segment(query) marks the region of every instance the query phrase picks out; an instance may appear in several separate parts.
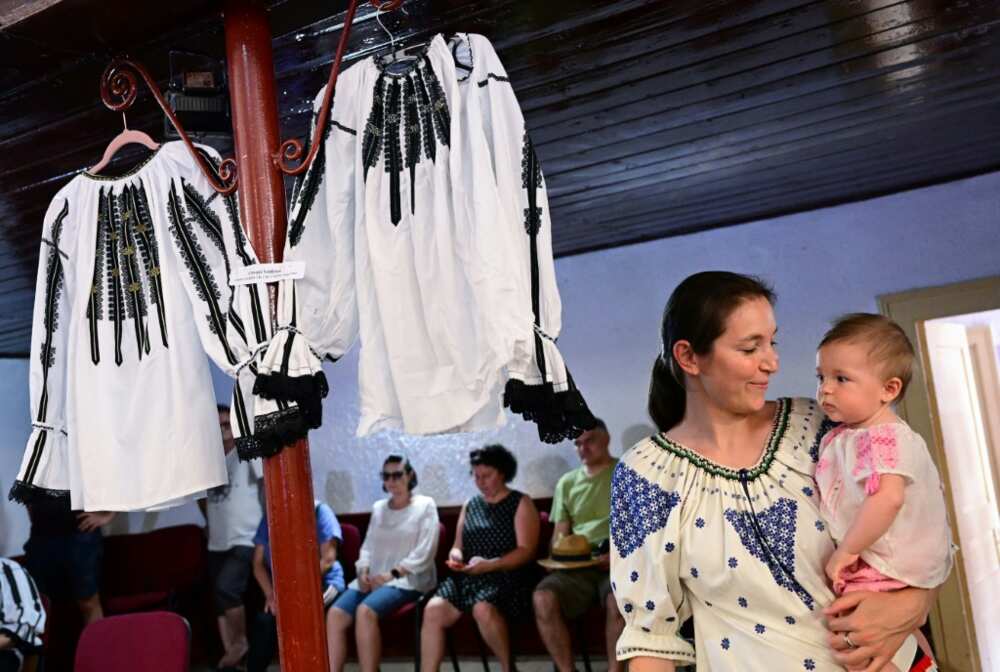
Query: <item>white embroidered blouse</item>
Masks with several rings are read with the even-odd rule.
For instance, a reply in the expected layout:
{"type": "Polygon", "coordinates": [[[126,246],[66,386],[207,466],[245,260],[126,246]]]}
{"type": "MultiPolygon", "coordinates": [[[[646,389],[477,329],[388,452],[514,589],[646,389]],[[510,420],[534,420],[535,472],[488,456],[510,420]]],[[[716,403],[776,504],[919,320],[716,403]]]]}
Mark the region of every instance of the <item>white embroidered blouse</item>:
{"type": "MultiPolygon", "coordinates": [[[[795,670],[840,671],[827,642],[821,609],[834,599],[824,573],[824,564],[835,546],[820,515],[818,492],[813,478],[821,437],[832,425],[810,399],[779,399],[774,426],[761,457],[753,469],[733,470],[717,464],[659,434],[641,442],[625,453],[613,475],[611,533],[611,585],[627,625],[616,646],[619,660],[645,656],[669,659],[681,664],[697,664],[698,672],[781,672],[795,670]],[[695,643],[678,634],[682,623],[694,617],[695,643]]],[[[908,669],[917,647],[911,636],[893,659],[900,669],[908,669]]]]}

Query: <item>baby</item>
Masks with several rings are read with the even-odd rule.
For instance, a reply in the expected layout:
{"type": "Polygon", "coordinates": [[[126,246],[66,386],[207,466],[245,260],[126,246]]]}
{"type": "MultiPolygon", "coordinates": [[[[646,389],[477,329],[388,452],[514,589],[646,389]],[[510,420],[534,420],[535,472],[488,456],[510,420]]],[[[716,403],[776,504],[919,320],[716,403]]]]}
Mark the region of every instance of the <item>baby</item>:
{"type": "MultiPolygon", "coordinates": [[[[853,591],[889,591],[910,586],[930,589],[944,582],[952,568],[953,552],[939,475],[922,438],[894,414],[893,404],[902,398],[913,373],[914,349],[902,329],[884,316],[858,313],[841,317],[821,340],[817,355],[818,401],[829,419],[841,424],[826,434],[821,443],[816,478],[821,500],[820,510],[837,545],[825,568],[837,595],[853,591]]],[[[931,655],[922,636],[916,633],[926,655],[931,655]]]]}

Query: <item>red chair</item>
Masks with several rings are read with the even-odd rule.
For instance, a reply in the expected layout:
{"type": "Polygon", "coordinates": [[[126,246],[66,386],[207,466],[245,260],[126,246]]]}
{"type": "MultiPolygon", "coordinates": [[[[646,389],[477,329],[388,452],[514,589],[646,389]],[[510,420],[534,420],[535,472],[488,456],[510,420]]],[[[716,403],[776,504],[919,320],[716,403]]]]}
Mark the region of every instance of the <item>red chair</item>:
{"type": "Polygon", "coordinates": [[[74,672],[132,672],[139,670],[146,672],[188,672],[190,665],[190,629],[186,620],[175,613],[159,611],[107,617],[88,625],[82,633],[76,652],[74,672]]]}
{"type": "Polygon", "coordinates": [[[343,569],[345,581],[345,585],[349,584],[356,576],[356,569],[355,565],[359,557],[361,545],[361,536],[358,527],[349,523],[341,524],[342,540],[337,552],[337,557],[343,569]]]}

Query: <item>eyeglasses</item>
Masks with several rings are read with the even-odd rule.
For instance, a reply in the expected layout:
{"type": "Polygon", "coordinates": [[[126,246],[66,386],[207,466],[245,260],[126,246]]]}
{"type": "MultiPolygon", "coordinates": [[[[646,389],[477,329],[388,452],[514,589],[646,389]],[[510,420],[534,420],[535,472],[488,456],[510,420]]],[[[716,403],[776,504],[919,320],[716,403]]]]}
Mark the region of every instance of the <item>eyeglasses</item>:
{"type": "Polygon", "coordinates": [[[390,472],[384,471],[380,473],[383,481],[395,480],[399,480],[403,478],[405,474],[405,471],[392,471],[390,472]]]}

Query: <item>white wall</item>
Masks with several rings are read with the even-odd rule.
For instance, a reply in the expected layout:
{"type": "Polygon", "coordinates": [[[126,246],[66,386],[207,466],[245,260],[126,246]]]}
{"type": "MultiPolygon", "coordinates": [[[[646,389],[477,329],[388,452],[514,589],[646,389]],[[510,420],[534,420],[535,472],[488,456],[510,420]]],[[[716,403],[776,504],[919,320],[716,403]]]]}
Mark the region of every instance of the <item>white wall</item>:
{"type": "MultiPolygon", "coordinates": [[[[649,369],[657,350],[660,314],[671,289],[687,275],[701,270],[722,269],[762,275],[774,284],[779,296],[777,309],[782,370],[771,389],[774,395],[811,395],[813,390],[814,348],[832,318],[847,311],[876,311],[876,295],[1000,274],[1000,173],[878,199],[558,260],[557,271],[564,304],[564,328],[559,345],[592,409],[609,424],[616,453],[651,431],[644,409],[649,369]]],[[[552,447],[539,443],[532,427],[518,420],[495,432],[419,439],[386,432],[360,441],[353,436],[358,417],[355,354],[326,367],[332,391],[324,407],[324,426],[311,435],[311,455],[316,491],[340,512],[366,510],[381,493],[376,475],[383,457],[390,450],[406,450],[417,467],[423,490],[443,503],[459,503],[474,491],[468,475],[467,451],[488,441],[499,440],[515,450],[522,465],[515,485],[537,496],[550,494],[557,476],[576,462],[570,443],[552,447]]],[[[6,489],[16,473],[26,432],[26,364],[17,362],[0,362],[0,388],[8,402],[0,413],[1,484],[6,489]]],[[[1,552],[19,548],[24,530],[19,509],[5,502],[0,509],[1,552]]]]}

